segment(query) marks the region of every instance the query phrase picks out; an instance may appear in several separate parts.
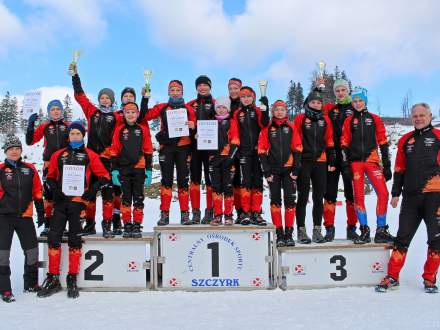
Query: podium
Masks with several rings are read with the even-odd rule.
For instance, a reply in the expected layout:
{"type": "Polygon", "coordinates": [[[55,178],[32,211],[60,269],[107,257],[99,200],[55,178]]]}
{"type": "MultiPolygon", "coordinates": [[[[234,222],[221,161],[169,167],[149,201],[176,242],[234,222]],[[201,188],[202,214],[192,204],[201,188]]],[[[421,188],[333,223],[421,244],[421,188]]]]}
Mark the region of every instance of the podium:
{"type": "MultiPolygon", "coordinates": [[[[153,278],[154,268],[152,260],[155,253],[154,238],[153,233],[144,233],[141,239],[123,238],[120,236],[108,239],[102,237],[101,233],[94,235],[82,237],[83,244],[80,271],[78,277],[78,287],[83,290],[94,291],[139,291],[154,288],[153,278]]],[[[61,284],[65,287],[65,282],[68,269],[68,251],[67,238],[63,236],[60,276],[61,284]]],[[[47,243],[47,238],[39,238],[40,246],[44,247],[40,251],[43,262],[40,262],[46,273],[48,268],[47,255],[48,250],[47,243]]]]}
{"type": "Polygon", "coordinates": [[[331,287],[356,286],[363,286],[376,285],[387,273],[387,267],[390,254],[391,245],[387,244],[376,244],[372,243],[360,245],[354,244],[350,241],[344,240],[336,240],[329,243],[304,245],[298,244],[294,247],[286,247],[278,248],[278,281],[281,289],[311,289],[331,287]]]}
{"type": "Polygon", "coordinates": [[[189,226],[172,225],[154,228],[157,244],[156,272],[154,281],[158,290],[187,290],[191,291],[268,289],[276,287],[276,250],[273,243],[275,228],[271,225],[263,227],[257,226],[217,226],[195,225],[189,226]]]}

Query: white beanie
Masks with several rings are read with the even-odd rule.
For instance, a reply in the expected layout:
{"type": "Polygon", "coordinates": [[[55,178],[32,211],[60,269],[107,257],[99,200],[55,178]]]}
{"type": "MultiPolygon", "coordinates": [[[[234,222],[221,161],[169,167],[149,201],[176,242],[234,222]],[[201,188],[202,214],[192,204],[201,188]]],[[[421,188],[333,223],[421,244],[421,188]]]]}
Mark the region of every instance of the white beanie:
{"type": "Polygon", "coordinates": [[[215,101],[215,108],[220,107],[218,106],[223,106],[230,110],[231,102],[229,97],[222,96],[222,97],[217,98],[215,101]]]}
{"type": "Polygon", "coordinates": [[[350,89],[349,84],[347,80],[343,79],[339,78],[341,79],[336,79],[334,83],[333,88],[334,94],[335,92],[335,91],[338,86],[342,86],[346,88],[349,93],[350,91],[350,89]]]}

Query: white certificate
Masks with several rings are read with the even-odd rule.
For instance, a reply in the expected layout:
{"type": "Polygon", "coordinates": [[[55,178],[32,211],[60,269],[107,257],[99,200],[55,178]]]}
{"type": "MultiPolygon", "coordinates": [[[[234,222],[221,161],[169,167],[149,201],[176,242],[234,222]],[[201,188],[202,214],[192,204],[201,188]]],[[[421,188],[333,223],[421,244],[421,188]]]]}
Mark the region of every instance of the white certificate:
{"type": "Polygon", "coordinates": [[[218,150],[218,120],[198,120],[197,123],[197,150],[218,150]]]}
{"type": "Polygon", "coordinates": [[[84,192],[85,172],[85,165],[63,165],[62,191],[66,196],[82,196],[84,192]]]}
{"type": "Polygon", "coordinates": [[[188,122],[187,109],[185,108],[178,108],[180,109],[166,110],[168,129],[169,138],[174,138],[178,137],[189,136],[189,130],[187,122],[188,122]]]}
{"type": "Polygon", "coordinates": [[[22,109],[23,113],[23,117],[24,119],[28,119],[32,114],[36,113],[38,114],[40,108],[41,96],[41,91],[30,91],[26,93],[25,93],[23,101],[23,107],[22,109]]]}

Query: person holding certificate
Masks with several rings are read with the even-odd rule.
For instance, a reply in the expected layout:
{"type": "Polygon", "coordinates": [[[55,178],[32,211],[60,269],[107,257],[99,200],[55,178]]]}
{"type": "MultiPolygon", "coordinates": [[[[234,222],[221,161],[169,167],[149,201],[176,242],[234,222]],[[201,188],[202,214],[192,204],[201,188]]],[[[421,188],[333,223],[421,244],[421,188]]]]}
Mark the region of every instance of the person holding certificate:
{"type": "MultiPolygon", "coordinates": [[[[198,150],[197,145],[197,141],[194,140],[192,144],[191,153],[190,174],[191,178],[190,187],[190,197],[193,215],[192,222],[195,224],[209,224],[213,218],[214,213],[213,208],[212,187],[209,175],[209,151],[205,150],[198,150]],[[206,191],[206,207],[204,216],[201,222],[200,199],[200,187],[202,175],[202,167],[203,169],[206,191]]],[[[211,81],[206,75],[201,75],[196,79],[195,84],[197,92],[197,98],[189,102],[188,105],[194,109],[197,120],[215,120],[214,104],[214,100],[211,94],[211,81]]]]}
{"type": "MultiPolygon", "coordinates": [[[[130,102],[123,106],[124,124],[117,127],[114,133],[111,151],[112,160],[112,173],[113,181],[117,180],[121,187],[122,193],[122,203],[121,210],[124,227],[123,238],[142,238],[141,225],[143,220],[144,198],[144,183],[147,171],[151,173],[153,148],[151,140],[150,131],[148,125],[142,125],[137,123],[137,119],[139,115],[139,109],[136,103],[130,102]]],[[[104,231],[103,236],[108,238],[113,236],[110,228],[110,224],[103,224],[104,231]]]]}
{"type": "MultiPolygon", "coordinates": [[[[234,135],[233,141],[238,140],[240,145],[239,150],[241,178],[241,204],[243,211],[242,217],[235,222],[245,225],[251,224],[266,226],[266,221],[261,217],[262,209],[263,176],[257,150],[258,138],[261,130],[269,124],[269,118],[268,111],[263,111],[255,105],[256,94],[252,88],[246,86],[241,88],[240,93],[241,107],[235,112],[231,122],[231,128],[234,135]]],[[[264,95],[260,100],[268,109],[268,99],[264,95]]]]}
{"type": "Polygon", "coordinates": [[[42,226],[44,219],[44,209],[41,182],[38,173],[32,164],[23,162],[21,157],[22,153],[22,145],[18,137],[9,135],[6,139],[5,143],[3,147],[6,157],[5,162],[0,164],[0,296],[3,301],[8,303],[16,301],[12,293],[10,277],[11,273],[10,264],[10,253],[14,232],[17,233],[24,255],[24,292],[36,292],[41,289],[38,284],[38,243],[34,224],[32,220],[33,212],[33,207],[32,202],[34,202],[38,217],[38,227],[42,226]]]}
{"type": "Polygon", "coordinates": [[[163,226],[169,224],[169,213],[172,196],[172,190],[174,170],[176,168],[177,177],[178,197],[181,214],[181,224],[190,225],[191,221],[189,215],[189,198],[188,183],[191,140],[189,134],[173,137],[170,136],[168,121],[170,112],[184,109],[187,120],[186,125],[189,130],[194,130],[196,121],[194,110],[189,106],[185,104],[183,97],[183,84],[178,80],[173,80],[169,82],[168,91],[169,98],[168,102],[155,105],[152,109],[148,109],[145,98],[142,99],[141,112],[147,111],[141,114],[141,124],[148,125],[148,121],[153,119],[160,118],[160,130],[156,135],[156,140],[160,143],[159,156],[159,160],[161,172],[161,178],[160,196],[161,200],[160,211],[161,211],[160,218],[157,224],[163,226]]]}
{"type": "Polygon", "coordinates": [[[80,122],[74,122],[68,127],[69,139],[69,145],[55,152],[51,157],[47,177],[47,183],[54,199],[54,212],[50,229],[48,235],[48,272],[42,288],[38,293],[37,297],[47,297],[61,290],[59,277],[61,256],[61,240],[66,223],[69,223],[68,245],[69,249],[69,268],[67,278],[68,298],[75,298],[79,296],[77,285],[77,275],[79,271],[82,243],[80,234],[82,234],[81,221],[88,202],[93,201],[99,189],[111,186],[110,176],[97,154],[84,146],[85,129],[80,122]],[[96,181],[91,180],[92,175],[98,177],[96,181]]]}
{"type": "MultiPolygon", "coordinates": [[[[97,106],[90,102],[82,87],[76,64],[70,64],[69,70],[73,71],[72,81],[75,99],[80,105],[88,122],[88,137],[87,146],[93,151],[98,154],[107,171],[110,172],[110,148],[115,128],[119,125],[123,124],[123,117],[114,112],[114,108],[115,98],[114,93],[111,89],[107,88],[102,89],[98,95],[98,99],[99,105],[97,106]]],[[[101,191],[101,195],[103,203],[102,210],[102,220],[106,223],[112,221],[113,213],[113,188],[110,184],[101,191]]],[[[86,223],[83,234],[96,234],[95,224],[96,196],[93,201],[88,204],[86,214],[86,223]]],[[[92,175],[92,181],[94,182],[98,179],[92,175]]]]}
{"type": "Polygon", "coordinates": [[[38,119],[38,115],[35,113],[30,116],[28,121],[28,125],[26,133],[26,145],[33,145],[39,142],[42,138],[44,139],[43,162],[43,185],[44,201],[45,215],[44,228],[40,235],[41,236],[47,236],[53,211],[53,200],[45,181],[48,169],[50,158],[54,152],[67,146],[68,142],[68,137],[67,128],[70,124],[64,120],[64,111],[63,106],[60,100],[53,100],[48,103],[47,108],[48,121],[39,125],[36,129],[35,127],[35,123],[38,119]]]}

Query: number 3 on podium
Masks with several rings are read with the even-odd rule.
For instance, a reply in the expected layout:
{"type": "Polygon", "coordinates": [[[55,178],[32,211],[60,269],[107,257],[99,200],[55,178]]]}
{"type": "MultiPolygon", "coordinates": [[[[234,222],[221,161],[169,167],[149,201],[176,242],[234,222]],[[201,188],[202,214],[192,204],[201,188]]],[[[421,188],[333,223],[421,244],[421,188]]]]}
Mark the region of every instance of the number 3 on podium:
{"type": "Polygon", "coordinates": [[[338,261],[340,265],[336,265],[336,270],[339,271],[339,274],[335,273],[330,273],[330,277],[335,281],[343,281],[347,276],[347,272],[345,268],[346,264],[346,259],[344,256],[340,255],[336,255],[330,258],[330,263],[335,265],[338,261]]]}

